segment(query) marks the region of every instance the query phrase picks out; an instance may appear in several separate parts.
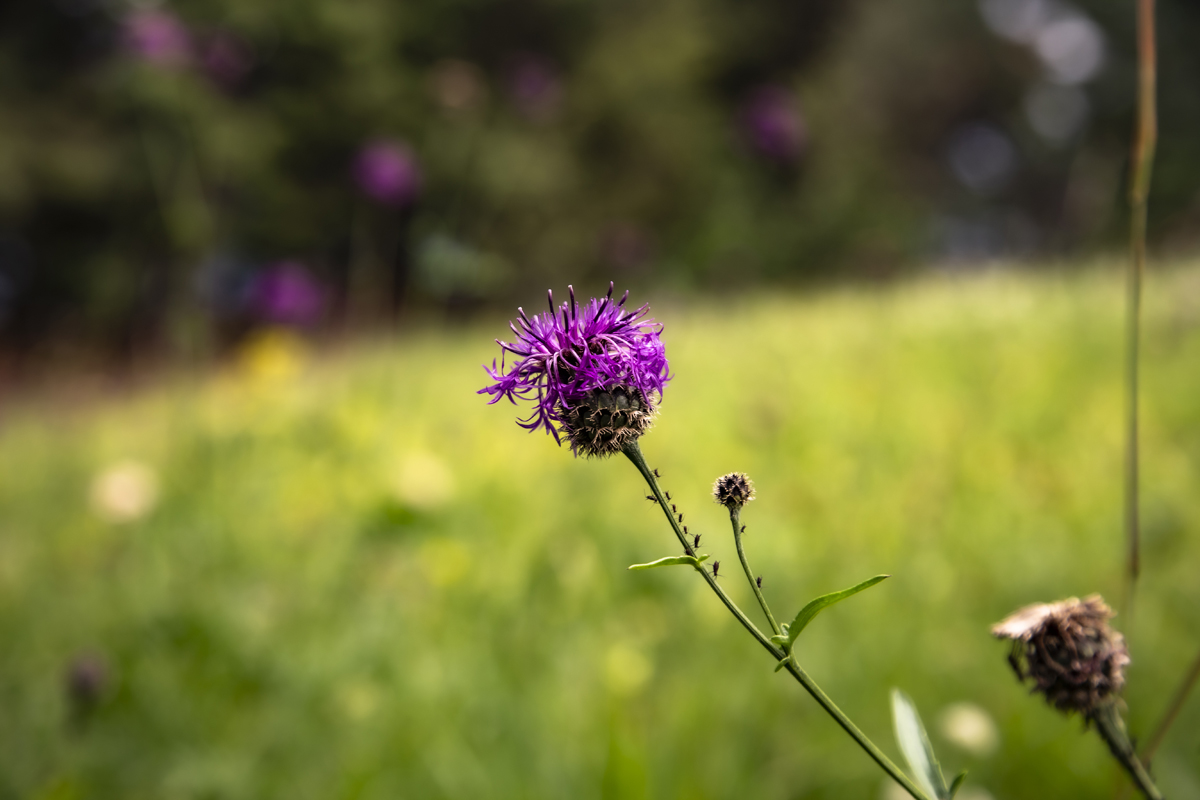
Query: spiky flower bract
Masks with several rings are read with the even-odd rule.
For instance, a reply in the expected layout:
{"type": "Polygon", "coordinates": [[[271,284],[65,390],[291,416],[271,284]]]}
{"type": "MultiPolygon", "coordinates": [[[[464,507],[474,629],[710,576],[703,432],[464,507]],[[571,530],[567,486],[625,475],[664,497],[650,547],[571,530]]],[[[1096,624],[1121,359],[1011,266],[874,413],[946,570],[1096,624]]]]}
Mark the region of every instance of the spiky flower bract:
{"type": "Polygon", "coordinates": [[[713,488],[713,495],[717,502],[731,509],[740,508],[755,498],[754,485],[745,473],[730,473],[717,478],[713,488]]]}
{"type": "Polygon", "coordinates": [[[569,285],[570,300],[555,306],[552,292],[547,293],[550,310],[530,317],[520,307],[518,321],[509,325],[518,338],[513,343],[496,340],[504,352],[519,357],[509,368],[502,364],[484,368],[494,383],[478,391],[491,396],[490,404],[505,398],[516,404],[517,399],[534,401],[533,413],[517,423],[528,430],[544,429],[560,442],[565,434],[576,454],[605,455],[620,451],[625,444],[641,435],[650,425],[664,387],[670,376],[659,324],[648,317],[648,304],[633,311],[624,310],[628,292],[618,301],[614,301],[612,283],[606,296],[579,305],[569,285]]]}
{"type": "Polygon", "coordinates": [[[991,628],[994,636],[1014,641],[1014,650],[1010,661],[1019,679],[1033,678],[1035,691],[1043,694],[1049,703],[1066,712],[1078,711],[1090,716],[1124,686],[1124,669],[1130,660],[1123,636],[1109,626],[1108,621],[1114,614],[1098,594],[1082,599],[1072,598],[1050,604],[1036,604],[1022,608],[991,628]]]}

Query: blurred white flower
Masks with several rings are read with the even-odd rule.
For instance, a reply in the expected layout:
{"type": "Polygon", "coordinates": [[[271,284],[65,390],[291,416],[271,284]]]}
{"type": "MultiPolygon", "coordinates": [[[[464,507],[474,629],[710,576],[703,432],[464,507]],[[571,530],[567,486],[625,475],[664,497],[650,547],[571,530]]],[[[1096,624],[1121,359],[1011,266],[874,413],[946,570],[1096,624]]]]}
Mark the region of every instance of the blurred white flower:
{"type": "Polygon", "coordinates": [[[997,35],[1015,42],[1026,44],[1031,42],[1039,30],[1049,19],[1051,12],[1051,4],[1046,0],[980,0],[980,10],[989,29],[997,35]]]}
{"type": "Polygon", "coordinates": [[[1000,742],[997,728],[989,714],[979,706],[965,701],[947,706],[939,716],[939,730],[947,740],[966,751],[977,756],[985,756],[994,752],[1000,742]]]}
{"type": "Polygon", "coordinates": [[[146,516],[156,505],[159,494],[159,483],[157,474],[145,464],[131,460],[124,460],[109,465],[93,479],[90,491],[91,508],[99,517],[111,522],[130,522],[146,516]]]}
{"type": "Polygon", "coordinates": [[[979,7],[985,23],[992,32],[1005,39],[1031,47],[1041,61],[1050,81],[1063,85],[1077,85],[1093,79],[1103,67],[1106,59],[1106,42],[1103,29],[1087,14],[1069,3],[1058,0],[979,0],[979,7]]]}
{"type": "Polygon", "coordinates": [[[1052,81],[1064,85],[1076,85],[1089,81],[1097,75],[1104,65],[1106,53],[1104,32],[1096,22],[1080,13],[1069,15],[1045,25],[1038,33],[1034,42],[1034,48],[1052,81]]]}

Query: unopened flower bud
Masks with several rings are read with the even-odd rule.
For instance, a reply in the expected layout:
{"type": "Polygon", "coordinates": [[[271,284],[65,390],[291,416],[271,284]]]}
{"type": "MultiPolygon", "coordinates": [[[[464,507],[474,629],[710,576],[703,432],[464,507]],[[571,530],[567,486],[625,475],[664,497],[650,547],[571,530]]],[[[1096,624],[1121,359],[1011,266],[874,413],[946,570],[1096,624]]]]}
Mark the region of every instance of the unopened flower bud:
{"type": "Polygon", "coordinates": [[[621,451],[626,444],[637,439],[649,429],[654,419],[654,409],[636,389],[624,386],[616,386],[601,390],[590,390],[569,408],[560,410],[562,432],[566,435],[575,453],[590,456],[607,456],[621,451]]]}
{"type": "Polygon", "coordinates": [[[1025,607],[993,626],[992,632],[996,637],[1013,641],[1013,653],[1010,661],[1019,679],[1032,678],[1035,691],[1043,694],[1050,703],[1064,712],[1080,711],[1089,717],[1104,703],[1119,692],[1124,684],[1124,669],[1130,660],[1123,636],[1109,626],[1108,621],[1114,613],[1097,594],[1083,599],[1071,598],[1051,604],[1036,604],[1025,607]]]}
{"type": "Polygon", "coordinates": [[[740,508],[755,497],[753,484],[745,473],[729,473],[717,479],[714,485],[713,494],[717,502],[732,510],[740,508]]]}

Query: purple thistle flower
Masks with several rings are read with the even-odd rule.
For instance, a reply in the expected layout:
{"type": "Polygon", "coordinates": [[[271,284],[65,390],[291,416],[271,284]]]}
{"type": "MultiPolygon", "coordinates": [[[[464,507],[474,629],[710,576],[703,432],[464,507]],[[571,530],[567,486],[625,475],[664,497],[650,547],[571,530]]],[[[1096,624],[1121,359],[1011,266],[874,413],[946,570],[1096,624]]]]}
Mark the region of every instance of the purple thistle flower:
{"type": "Polygon", "coordinates": [[[552,292],[548,293],[550,310],[530,317],[519,307],[520,325],[509,323],[517,338],[513,344],[496,339],[502,350],[519,357],[506,371],[503,354],[500,366],[483,367],[494,382],[477,393],[491,395],[490,405],[505,397],[515,404],[518,398],[536,402],[532,414],[517,423],[530,431],[543,428],[561,443],[560,432],[568,436],[576,453],[603,455],[619,450],[625,442],[645,432],[670,374],[661,337],[662,325],[648,317],[648,303],[633,311],[623,309],[629,294],[614,302],[611,282],[607,295],[580,305],[569,285],[570,300],[555,307],[552,292]]]}

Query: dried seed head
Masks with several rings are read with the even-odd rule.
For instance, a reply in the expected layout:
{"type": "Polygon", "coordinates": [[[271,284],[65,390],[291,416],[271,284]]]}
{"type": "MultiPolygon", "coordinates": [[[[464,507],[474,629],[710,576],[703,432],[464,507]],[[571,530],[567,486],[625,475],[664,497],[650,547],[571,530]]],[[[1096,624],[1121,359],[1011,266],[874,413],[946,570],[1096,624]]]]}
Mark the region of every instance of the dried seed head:
{"type": "Polygon", "coordinates": [[[1013,641],[1013,654],[1010,660],[1019,679],[1033,678],[1035,692],[1040,692],[1057,708],[1066,712],[1079,711],[1089,716],[1102,704],[1120,691],[1124,683],[1124,669],[1130,660],[1123,636],[1109,626],[1108,621],[1114,613],[1097,594],[1083,599],[1071,598],[1051,604],[1036,604],[1025,607],[993,626],[992,632],[996,637],[1013,641]]]}
{"type": "Polygon", "coordinates": [[[755,498],[754,488],[752,483],[747,475],[743,473],[729,473],[717,479],[714,485],[713,494],[717,502],[731,509],[739,508],[755,498]]]}
{"type": "Polygon", "coordinates": [[[626,444],[637,439],[649,429],[654,419],[654,407],[638,390],[624,386],[615,386],[604,390],[590,390],[570,408],[560,408],[558,413],[562,420],[560,430],[570,440],[574,453],[589,456],[607,456],[621,451],[626,444]]]}

